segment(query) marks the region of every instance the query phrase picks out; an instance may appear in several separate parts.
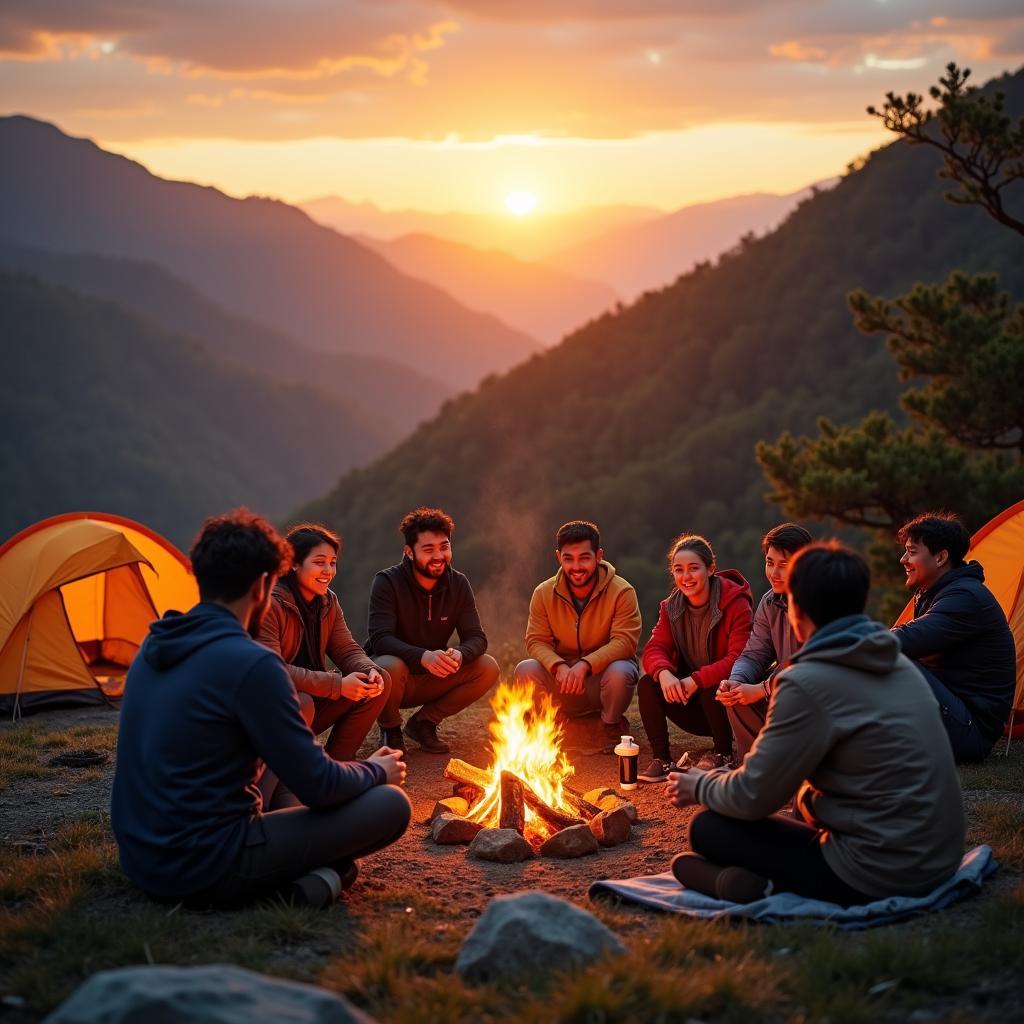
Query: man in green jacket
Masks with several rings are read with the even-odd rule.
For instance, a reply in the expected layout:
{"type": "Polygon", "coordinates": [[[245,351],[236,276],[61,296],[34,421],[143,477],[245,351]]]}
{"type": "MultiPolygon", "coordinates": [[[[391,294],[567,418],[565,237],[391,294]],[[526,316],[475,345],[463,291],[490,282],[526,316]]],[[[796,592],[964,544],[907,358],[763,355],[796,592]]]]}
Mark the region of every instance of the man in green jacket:
{"type": "Polygon", "coordinates": [[[546,689],[570,718],[600,712],[605,732],[605,751],[610,753],[622,734],[630,729],[624,713],[632,700],[640,674],[636,654],[641,631],[641,617],[635,590],[603,556],[598,527],[591,522],[576,520],[566,523],[557,530],[555,555],[560,567],[555,575],[538,586],[532,595],[526,639],[528,658],[517,665],[514,676],[518,682],[531,682],[546,689]]]}
{"type": "Polygon", "coordinates": [[[792,560],[787,577],[788,615],[802,647],[776,679],[764,728],[740,769],[688,772],[671,776],[666,790],[673,806],[704,805],[689,825],[690,852],[675,857],[672,871],[684,886],[729,900],[746,903],[779,890],[846,906],[890,896],[926,894],[955,873],[963,856],[965,821],[959,779],[938,709],[928,684],[888,629],[863,614],[869,588],[869,570],[861,556],[835,542],[805,546],[792,560]],[[798,819],[775,814],[795,791],[798,819]]]}

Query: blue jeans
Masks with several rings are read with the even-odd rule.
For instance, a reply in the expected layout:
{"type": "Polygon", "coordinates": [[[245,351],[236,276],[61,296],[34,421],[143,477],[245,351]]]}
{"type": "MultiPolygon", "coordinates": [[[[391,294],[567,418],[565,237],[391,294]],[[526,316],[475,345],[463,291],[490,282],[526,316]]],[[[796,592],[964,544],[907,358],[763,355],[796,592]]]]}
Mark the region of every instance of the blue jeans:
{"type": "Polygon", "coordinates": [[[956,764],[981,761],[988,755],[994,745],[996,738],[989,737],[980,730],[970,710],[963,700],[949,690],[927,667],[915,661],[915,665],[925,678],[939,703],[943,724],[950,741],[956,764]]]}
{"type": "Polygon", "coordinates": [[[570,717],[579,717],[599,710],[603,724],[617,725],[632,701],[639,675],[638,664],[629,660],[614,661],[599,675],[589,675],[585,681],[583,693],[577,694],[562,694],[553,676],[536,659],[527,659],[517,665],[515,671],[515,682],[531,682],[547,690],[553,700],[570,717]]]}

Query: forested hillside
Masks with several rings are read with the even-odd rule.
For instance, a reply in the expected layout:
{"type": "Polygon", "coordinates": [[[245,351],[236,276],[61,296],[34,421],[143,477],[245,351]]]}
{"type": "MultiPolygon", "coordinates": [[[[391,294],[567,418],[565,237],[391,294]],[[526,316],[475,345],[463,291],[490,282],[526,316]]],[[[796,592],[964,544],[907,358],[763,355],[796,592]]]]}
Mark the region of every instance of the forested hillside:
{"type": "Polygon", "coordinates": [[[0,273],[0,470],[5,486],[0,512],[0,537],[6,537],[37,519],[62,512],[97,509],[135,517],[185,545],[204,516],[244,502],[269,514],[280,514],[340,472],[365,458],[382,445],[364,414],[318,392],[217,359],[195,342],[169,333],[111,303],[90,299],[23,274],[0,273]]]}
{"type": "MultiPolygon", "coordinates": [[[[900,142],[877,152],[833,188],[804,203],[776,232],[743,246],[621,312],[592,323],[549,352],[447,404],[439,415],[384,458],[343,478],[330,494],[301,512],[324,518],[350,538],[338,583],[354,623],[362,621],[366,591],[374,570],[394,560],[401,548],[395,525],[403,511],[419,503],[441,503],[459,520],[455,557],[490,601],[493,631],[518,636],[531,586],[553,568],[553,533],[559,522],[571,517],[593,517],[604,529],[606,555],[639,587],[647,621],[666,585],[661,558],[672,535],[694,529],[711,537],[723,566],[738,566],[761,591],[759,535],[780,516],[765,500],[766,486],[754,457],[755,441],[775,438],[782,429],[810,433],[819,414],[846,422],[873,408],[894,410],[901,385],[880,340],[859,335],[852,325],[845,296],[858,286],[873,294],[897,294],[918,281],[940,280],[953,268],[997,271],[1011,294],[1024,295],[1024,271],[1016,241],[977,209],[954,206],[943,199],[936,155],[900,142]]],[[[1023,77],[1000,80],[1012,108],[1020,109],[1023,77]]]]}

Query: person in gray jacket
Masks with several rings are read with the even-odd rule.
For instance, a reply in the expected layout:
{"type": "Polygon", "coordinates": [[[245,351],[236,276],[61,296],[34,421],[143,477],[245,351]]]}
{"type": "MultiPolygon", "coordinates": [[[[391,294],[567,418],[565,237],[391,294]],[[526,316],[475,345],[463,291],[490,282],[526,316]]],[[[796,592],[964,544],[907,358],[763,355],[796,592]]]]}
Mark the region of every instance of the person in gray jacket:
{"type": "Polygon", "coordinates": [[[813,540],[810,534],[803,526],[787,522],[774,527],[762,539],[766,576],[771,587],[762,597],[754,614],[751,634],[742,653],[733,666],[729,678],[720,684],[715,698],[726,707],[735,743],[737,763],[742,763],[764,725],[774,674],[784,666],[800,647],[788,619],[785,580],[788,564],[795,554],[813,540]]]}
{"type": "Polygon", "coordinates": [[[675,857],[671,869],[682,885],[722,898],[746,903],[779,890],[847,906],[890,896],[925,894],[956,873],[964,852],[965,820],[959,779],[938,707],[922,674],[901,651],[898,638],[863,614],[870,583],[868,566],[858,554],[834,541],[805,547],[791,563],[787,578],[788,616],[802,648],[777,678],[765,726],[744,765],[733,771],[689,771],[671,776],[665,789],[673,806],[705,805],[690,822],[690,852],[675,857]],[[795,805],[802,820],[774,814],[799,786],[795,805]]]}

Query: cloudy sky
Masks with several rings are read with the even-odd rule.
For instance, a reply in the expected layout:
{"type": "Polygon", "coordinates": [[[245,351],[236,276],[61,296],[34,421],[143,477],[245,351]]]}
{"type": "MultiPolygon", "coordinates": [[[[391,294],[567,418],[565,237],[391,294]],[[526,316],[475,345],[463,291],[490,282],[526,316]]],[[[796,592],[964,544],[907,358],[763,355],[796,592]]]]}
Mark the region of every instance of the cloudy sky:
{"type": "Polygon", "coordinates": [[[158,173],[219,185],[232,194],[262,193],[297,200],[333,193],[390,207],[493,210],[513,188],[534,192],[542,209],[621,201],[671,207],[739,192],[791,190],[841,171],[849,161],[884,139],[863,108],[889,91],[926,90],[950,59],[969,65],[980,82],[1024,63],[1024,4],[1017,0],[554,0],[4,0],[0,10],[0,111],[34,115],[141,160],[158,173]]]}

